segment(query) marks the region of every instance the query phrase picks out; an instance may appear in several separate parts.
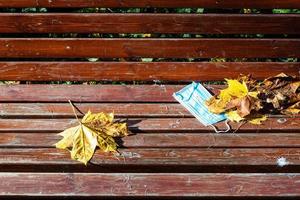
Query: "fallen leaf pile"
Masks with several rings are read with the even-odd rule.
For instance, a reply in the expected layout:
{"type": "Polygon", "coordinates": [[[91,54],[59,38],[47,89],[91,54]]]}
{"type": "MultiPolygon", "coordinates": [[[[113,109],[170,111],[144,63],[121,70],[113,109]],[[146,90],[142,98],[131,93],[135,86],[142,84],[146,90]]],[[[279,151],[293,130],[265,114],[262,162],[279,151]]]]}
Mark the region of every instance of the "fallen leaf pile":
{"type": "Polygon", "coordinates": [[[300,113],[300,84],[299,77],[293,77],[282,73],[276,76],[268,78],[261,82],[259,82],[249,76],[243,76],[236,79],[225,79],[228,86],[226,89],[220,90],[219,94],[214,96],[206,102],[207,105],[210,111],[216,114],[225,113],[228,119],[235,122],[247,121],[253,124],[259,124],[267,119],[267,115],[272,114],[284,114],[291,115],[300,113]]]}
{"type": "Polygon", "coordinates": [[[70,151],[71,157],[73,159],[81,162],[86,165],[93,155],[97,146],[105,152],[116,152],[118,146],[113,137],[122,137],[128,135],[128,131],[126,123],[118,123],[114,122],[114,115],[112,114],[100,113],[94,114],[90,112],[86,113],[82,120],[78,120],[79,124],[78,126],[67,129],[59,134],[64,138],[54,145],[60,149],[65,149],[70,151]]]}

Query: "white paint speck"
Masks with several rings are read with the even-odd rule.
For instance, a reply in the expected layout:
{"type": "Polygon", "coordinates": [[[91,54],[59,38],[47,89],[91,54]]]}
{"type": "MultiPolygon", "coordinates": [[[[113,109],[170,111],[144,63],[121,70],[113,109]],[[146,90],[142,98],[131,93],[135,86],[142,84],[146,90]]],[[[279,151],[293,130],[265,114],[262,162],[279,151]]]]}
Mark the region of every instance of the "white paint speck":
{"type": "Polygon", "coordinates": [[[279,167],[283,167],[289,165],[289,163],[287,159],[283,157],[281,157],[277,159],[277,164],[279,167]]]}

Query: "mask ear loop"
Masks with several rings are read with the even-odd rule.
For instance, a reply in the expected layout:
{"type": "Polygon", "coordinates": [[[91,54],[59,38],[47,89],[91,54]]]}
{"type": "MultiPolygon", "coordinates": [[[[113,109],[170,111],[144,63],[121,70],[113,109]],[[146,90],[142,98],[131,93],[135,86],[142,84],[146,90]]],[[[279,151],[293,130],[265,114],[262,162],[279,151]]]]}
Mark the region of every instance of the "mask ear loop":
{"type": "Polygon", "coordinates": [[[228,118],[225,122],[225,124],[227,128],[226,130],[218,130],[216,126],[212,125],[208,125],[211,126],[213,128],[216,133],[226,133],[230,131],[231,129],[231,127],[228,122],[229,122],[228,118]]]}

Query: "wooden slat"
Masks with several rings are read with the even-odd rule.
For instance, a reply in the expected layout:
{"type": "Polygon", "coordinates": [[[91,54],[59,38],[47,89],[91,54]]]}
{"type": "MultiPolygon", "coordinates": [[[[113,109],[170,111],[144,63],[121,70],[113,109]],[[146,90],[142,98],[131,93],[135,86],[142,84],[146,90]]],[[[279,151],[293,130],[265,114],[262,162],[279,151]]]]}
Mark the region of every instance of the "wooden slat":
{"type": "Polygon", "coordinates": [[[10,196],[15,195],[25,196],[29,195],[40,196],[116,196],[172,196],[176,197],[185,196],[193,197],[230,196],[260,196],[295,197],[300,195],[300,174],[198,174],[194,173],[184,174],[174,174],[170,173],[164,174],[137,174],[131,173],[101,174],[88,174],[84,173],[70,174],[66,174],[60,173],[56,174],[38,173],[31,174],[19,173],[1,173],[0,177],[1,195],[6,195],[10,196]]]}
{"type": "Polygon", "coordinates": [[[170,173],[164,174],[130,174],[123,173],[109,174],[88,174],[84,173],[70,174],[66,174],[60,173],[56,174],[38,173],[31,174],[19,173],[0,173],[0,181],[1,195],[6,195],[10,196],[15,195],[25,196],[29,195],[40,196],[66,196],[70,197],[75,196],[148,196],[169,196],[178,197],[182,196],[195,197],[210,197],[215,196],[222,197],[245,196],[243,197],[260,196],[295,197],[300,195],[300,174],[235,174],[198,174],[194,173],[184,174],[174,174],[170,173]]]}
{"type": "Polygon", "coordinates": [[[186,62],[131,62],[0,62],[0,80],[34,81],[59,81],[63,80],[78,81],[98,80],[121,81],[135,80],[146,81],[160,80],[169,81],[200,81],[223,80],[225,78],[235,78],[242,74],[250,74],[257,79],[263,79],[270,76],[274,76],[282,72],[290,75],[299,76],[300,63],[258,62],[192,62],[194,63],[186,62]]]}
{"type": "Polygon", "coordinates": [[[0,7],[64,7],[123,7],[127,8],[136,7],[179,7],[177,8],[185,7],[189,7],[224,8],[300,8],[300,4],[298,0],[263,0],[257,1],[242,0],[238,1],[234,0],[219,1],[211,0],[201,0],[203,1],[195,0],[184,1],[180,0],[171,0],[173,1],[165,0],[140,0],[136,1],[132,0],[104,0],[67,0],[51,0],[53,1],[45,0],[9,0],[11,1],[4,0],[0,0],[0,7]]]}
{"type": "Polygon", "coordinates": [[[81,38],[72,39],[68,38],[60,39],[13,38],[0,38],[0,57],[5,58],[72,58],[101,57],[105,58],[132,57],[175,58],[193,58],[228,57],[253,58],[259,57],[261,58],[268,57],[272,58],[285,57],[300,57],[300,39],[79,39],[81,38]]]}
{"type": "MultiPolygon", "coordinates": [[[[120,117],[124,118],[128,117],[133,118],[163,118],[161,117],[170,118],[176,117],[183,118],[188,118],[193,117],[191,113],[178,103],[73,103],[76,107],[78,112],[78,116],[81,117],[90,110],[95,113],[100,112],[104,112],[108,113],[113,112],[116,118],[120,117]]],[[[75,116],[69,103],[0,103],[0,114],[1,118],[18,118],[22,115],[22,118],[71,118],[75,116]]],[[[276,117],[284,117],[284,115],[276,115],[276,117]]]]}
{"type": "Polygon", "coordinates": [[[70,100],[77,102],[175,102],[175,100],[172,96],[173,93],[183,88],[185,85],[179,85],[175,86],[169,85],[130,85],[92,85],[94,86],[86,85],[38,85],[4,85],[0,86],[0,102],[66,102],[70,100]]]}
{"type": "Polygon", "coordinates": [[[180,173],[185,172],[213,172],[217,173],[228,172],[242,173],[269,172],[299,172],[300,163],[299,158],[300,148],[228,148],[224,149],[218,148],[138,148],[120,149],[118,155],[96,151],[93,158],[87,166],[71,159],[68,151],[51,148],[0,148],[0,168],[1,172],[66,172],[86,172],[90,173],[95,172],[137,172],[141,173],[149,172],[153,173],[164,172],[175,172],[180,173]],[[283,168],[278,166],[278,158],[286,158],[286,164],[283,168]]]}
{"type": "MultiPolygon", "coordinates": [[[[160,118],[138,119],[133,118],[126,121],[129,126],[131,131],[136,132],[213,132],[212,128],[203,126],[197,119],[193,118],[160,118]]],[[[13,132],[17,131],[20,132],[29,132],[33,131],[42,132],[58,132],[78,124],[77,119],[2,119],[0,122],[0,132],[6,132],[8,131],[13,132]]],[[[239,132],[295,132],[293,131],[299,132],[300,118],[271,118],[262,125],[258,125],[246,124],[239,128],[239,132]]],[[[240,124],[236,123],[232,123],[232,131],[236,130],[240,124]]],[[[225,123],[222,122],[216,125],[221,129],[225,129],[225,123]]]]}
{"type": "MultiPolygon", "coordinates": [[[[296,147],[300,147],[300,133],[269,133],[265,134],[261,133],[257,134],[253,133],[231,134],[193,133],[164,133],[166,134],[158,133],[138,133],[127,137],[122,138],[119,143],[122,147],[131,148],[177,148],[181,147],[192,148],[236,148],[241,147],[245,148],[250,147],[283,147],[287,148],[296,147]]],[[[10,148],[18,148],[25,147],[23,148],[36,147],[53,147],[53,144],[63,138],[55,133],[0,133],[0,147],[3,148],[9,147],[10,148]]]]}
{"type": "Polygon", "coordinates": [[[205,14],[201,15],[187,14],[85,14],[65,13],[29,14],[20,13],[16,14],[7,14],[1,13],[0,18],[1,22],[0,33],[94,33],[92,32],[101,33],[183,33],[206,34],[295,34],[299,34],[300,20],[300,15],[271,15],[267,14],[251,15],[227,14],[205,14]]]}
{"type": "MultiPolygon", "coordinates": [[[[177,102],[172,96],[174,92],[178,91],[184,87],[184,85],[92,85],[46,85],[35,84],[31,85],[0,85],[0,102],[68,102],[68,100],[79,103],[86,102],[143,102],[147,103],[152,102],[163,102],[170,103],[177,102]]],[[[216,94],[220,89],[225,87],[221,85],[206,85],[206,88],[216,94]]]]}
{"type": "MultiPolygon", "coordinates": [[[[116,117],[148,117],[192,117],[192,115],[183,107],[179,104],[165,103],[106,103],[102,104],[92,103],[73,103],[81,113],[86,113],[90,110],[95,113],[100,112],[114,112],[116,117]]],[[[10,118],[14,117],[17,118],[21,116],[31,118],[29,117],[40,118],[53,118],[57,117],[59,118],[74,117],[72,109],[69,103],[0,103],[0,116],[3,118],[7,117],[10,118]]],[[[83,116],[78,111],[78,116],[83,116]]]]}
{"type": "MultiPolygon", "coordinates": [[[[0,85],[0,102],[68,102],[68,100],[79,103],[88,102],[140,102],[151,103],[155,102],[164,103],[162,102],[170,103],[177,102],[172,96],[174,92],[178,91],[184,87],[184,85],[92,85],[46,85],[35,84],[31,85],[0,85]]],[[[216,94],[220,89],[225,87],[221,85],[205,85],[207,89],[216,94]]]]}
{"type": "MultiPolygon", "coordinates": [[[[289,166],[300,166],[300,148],[230,148],[223,149],[217,148],[202,149],[196,148],[133,148],[129,149],[119,149],[120,154],[118,155],[96,151],[91,162],[92,164],[101,166],[110,165],[117,165],[121,168],[125,168],[131,165],[141,165],[151,167],[158,166],[175,165],[183,167],[184,165],[191,166],[216,166],[214,167],[223,166],[271,166],[276,167],[278,158],[282,157],[286,158],[289,166]]],[[[49,171],[52,165],[82,165],[82,163],[72,160],[68,151],[51,148],[0,148],[0,163],[1,171],[10,171],[3,169],[5,165],[27,165],[30,171],[30,165],[49,165],[49,171]]]]}

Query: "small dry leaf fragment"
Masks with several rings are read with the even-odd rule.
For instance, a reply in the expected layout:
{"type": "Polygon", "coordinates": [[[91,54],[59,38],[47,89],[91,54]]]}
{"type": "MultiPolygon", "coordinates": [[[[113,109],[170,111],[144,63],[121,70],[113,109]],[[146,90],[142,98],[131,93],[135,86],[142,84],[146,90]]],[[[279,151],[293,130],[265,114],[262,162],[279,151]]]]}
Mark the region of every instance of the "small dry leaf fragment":
{"type": "Polygon", "coordinates": [[[293,105],[282,111],[282,113],[287,114],[289,114],[293,115],[300,114],[300,101],[298,102],[293,105]]]}
{"type": "Polygon", "coordinates": [[[126,123],[115,123],[113,114],[100,113],[94,114],[89,111],[83,118],[80,122],[78,126],[67,129],[59,134],[63,137],[59,142],[55,144],[56,148],[69,150],[71,154],[71,158],[78,161],[82,162],[86,165],[93,155],[97,146],[105,152],[116,152],[118,146],[113,137],[122,137],[128,135],[128,131],[126,123]]]}
{"type": "Polygon", "coordinates": [[[240,122],[244,120],[244,118],[240,116],[236,110],[234,111],[232,111],[226,112],[226,116],[230,121],[235,122],[240,122]]]}
{"type": "Polygon", "coordinates": [[[261,116],[247,120],[249,121],[249,123],[256,125],[261,125],[262,123],[263,122],[267,120],[267,116],[265,115],[263,115],[261,116]]]}

